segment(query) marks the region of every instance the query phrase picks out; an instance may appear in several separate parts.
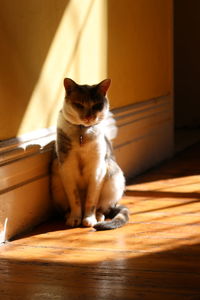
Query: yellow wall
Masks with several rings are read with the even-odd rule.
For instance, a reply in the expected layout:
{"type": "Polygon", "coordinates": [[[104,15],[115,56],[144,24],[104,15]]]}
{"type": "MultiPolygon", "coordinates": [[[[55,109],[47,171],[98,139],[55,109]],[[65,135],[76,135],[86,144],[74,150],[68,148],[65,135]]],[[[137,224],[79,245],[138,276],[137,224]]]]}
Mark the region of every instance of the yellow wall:
{"type": "Polygon", "coordinates": [[[1,64],[0,73],[0,123],[0,139],[3,139],[15,136],[17,133],[36,83],[40,74],[41,69],[51,43],[52,35],[53,37],[61,18],[67,2],[63,0],[59,1],[59,6],[56,1],[41,1],[29,0],[11,1],[1,0],[0,19],[0,66],[1,64]]]}
{"type": "Polygon", "coordinates": [[[171,90],[171,66],[172,30],[172,0],[108,0],[108,73],[113,82],[113,87],[110,92],[110,96],[112,107],[116,107],[138,102],[168,94],[171,90]]]}
{"type": "Polygon", "coordinates": [[[107,27],[106,0],[73,0],[69,1],[63,0],[29,0],[11,1],[1,0],[0,19],[0,66],[0,80],[1,84],[0,89],[0,139],[4,139],[37,129],[50,126],[55,125],[58,111],[64,98],[63,78],[67,76],[72,78],[80,83],[95,83],[106,77],[106,53],[107,27]]]}
{"type": "Polygon", "coordinates": [[[0,21],[0,102],[0,139],[5,139],[27,132],[44,127],[48,127],[55,124],[58,111],[63,100],[64,91],[62,82],[64,77],[68,76],[80,83],[96,83],[106,77],[112,78],[112,84],[109,94],[112,107],[117,107],[164,95],[171,91],[171,28],[172,0],[70,0],[28,0],[13,1],[1,0],[0,21]]]}

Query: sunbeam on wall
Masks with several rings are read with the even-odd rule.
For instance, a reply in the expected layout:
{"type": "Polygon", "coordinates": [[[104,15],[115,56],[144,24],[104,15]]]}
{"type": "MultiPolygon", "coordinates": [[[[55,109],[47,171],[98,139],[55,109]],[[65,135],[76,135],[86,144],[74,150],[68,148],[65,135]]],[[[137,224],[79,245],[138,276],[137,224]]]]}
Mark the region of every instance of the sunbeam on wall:
{"type": "Polygon", "coordinates": [[[63,77],[70,77],[80,83],[96,83],[106,77],[107,73],[107,19],[106,0],[85,0],[84,3],[77,0],[71,0],[64,11],[63,16],[56,32],[41,70],[40,75],[32,93],[30,100],[18,131],[18,135],[37,129],[51,126],[56,124],[57,113],[62,104],[64,94],[63,81],[63,77]]]}

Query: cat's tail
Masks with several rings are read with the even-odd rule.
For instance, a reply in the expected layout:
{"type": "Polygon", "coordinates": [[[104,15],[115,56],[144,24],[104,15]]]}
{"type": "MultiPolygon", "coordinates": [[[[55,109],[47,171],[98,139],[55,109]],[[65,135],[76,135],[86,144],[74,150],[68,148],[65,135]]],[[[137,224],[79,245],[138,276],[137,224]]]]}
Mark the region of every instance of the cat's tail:
{"type": "Polygon", "coordinates": [[[121,227],[128,222],[129,218],[129,214],[128,209],[124,206],[120,206],[122,205],[114,207],[113,207],[107,217],[111,219],[112,220],[108,221],[98,222],[94,227],[97,231],[104,230],[108,230],[115,229],[121,227]]]}

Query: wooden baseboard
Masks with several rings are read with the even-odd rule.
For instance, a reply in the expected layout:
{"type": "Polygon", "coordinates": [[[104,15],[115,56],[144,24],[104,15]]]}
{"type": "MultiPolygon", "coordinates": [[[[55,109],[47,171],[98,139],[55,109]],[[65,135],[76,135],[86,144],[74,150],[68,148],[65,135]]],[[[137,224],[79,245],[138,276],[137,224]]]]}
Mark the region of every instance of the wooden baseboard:
{"type": "MultiPolygon", "coordinates": [[[[4,141],[0,143],[0,215],[0,242],[7,240],[31,227],[35,226],[50,215],[52,206],[49,194],[49,165],[51,160],[53,143],[55,136],[55,128],[51,128],[38,131],[25,135],[21,138],[4,141]]],[[[116,157],[126,176],[129,178],[146,170],[172,155],[173,151],[173,128],[171,95],[170,95],[146,101],[141,103],[120,108],[113,110],[114,116],[117,122],[119,128],[118,135],[114,143],[114,148],[116,157]]]]}
{"type": "Polygon", "coordinates": [[[55,138],[55,129],[46,129],[25,135],[23,137],[6,141],[0,143],[0,211],[0,242],[3,242],[24,231],[38,224],[49,216],[51,211],[51,201],[49,195],[49,164],[51,160],[52,148],[52,142],[55,138]]]}
{"type": "Polygon", "coordinates": [[[172,99],[170,94],[165,96],[143,102],[120,108],[113,111],[119,129],[117,138],[114,144],[115,154],[117,159],[127,178],[137,175],[145,171],[171,156],[172,156],[174,147],[173,128],[173,122],[172,99]]]}

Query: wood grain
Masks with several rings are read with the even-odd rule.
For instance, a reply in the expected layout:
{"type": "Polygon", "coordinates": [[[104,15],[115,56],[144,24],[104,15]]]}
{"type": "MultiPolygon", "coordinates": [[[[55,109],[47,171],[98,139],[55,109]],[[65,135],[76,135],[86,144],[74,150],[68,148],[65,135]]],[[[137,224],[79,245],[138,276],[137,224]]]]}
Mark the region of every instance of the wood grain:
{"type": "Polygon", "coordinates": [[[96,232],[91,228],[66,228],[63,220],[53,220],[38,227],[32,232],[4,245],[0,248],[0,291],[2,299],[10,300],[19,299],[43,299],[115,299],[119,300],[130,299],[146,300],[175,299],[189,299],[196,300],[200,299],[200,262],[199,258],[200,248],[200,162],[199,158],[200,143],[167,163],[133,180],[127,187],[122,203],[129,207],[131,216],[129,224],[117,230],[102,232],[96,232]]]}

